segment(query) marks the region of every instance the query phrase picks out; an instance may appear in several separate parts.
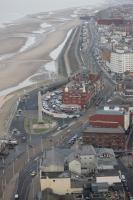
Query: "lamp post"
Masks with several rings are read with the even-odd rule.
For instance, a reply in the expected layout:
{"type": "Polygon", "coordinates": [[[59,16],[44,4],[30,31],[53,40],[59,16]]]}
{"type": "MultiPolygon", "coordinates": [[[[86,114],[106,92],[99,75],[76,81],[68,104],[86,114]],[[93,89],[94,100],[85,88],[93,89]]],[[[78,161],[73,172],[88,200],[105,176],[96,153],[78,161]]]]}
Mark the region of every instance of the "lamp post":
{"type": "Polygon", "coordinates": [[[44,148],[43,147],[43,140],[41,135],[41,152],[43,153],[44,148]]]}
{"type": "Polygon", "coordinates": [[[32,199],[34,199],[35,193],[34,180],[32,178],[32,199]]]}
{"type": "MultiPolygon", "coordinates": [[[[2,200],[5,200],[5,196],[4,189],[6,184],[5,173],[5,169],[3,168],[2,173],[2,200]]],[[[2,163],[4,167],[5,164],[5,160],[3,155],[2,157],[2,163]]]]}
{"type": "Polygon", "coordinates": [[[28,144],[26,145],[27,157],[27,162],[29,162],[30,161],[29,150],[28,144]]]}

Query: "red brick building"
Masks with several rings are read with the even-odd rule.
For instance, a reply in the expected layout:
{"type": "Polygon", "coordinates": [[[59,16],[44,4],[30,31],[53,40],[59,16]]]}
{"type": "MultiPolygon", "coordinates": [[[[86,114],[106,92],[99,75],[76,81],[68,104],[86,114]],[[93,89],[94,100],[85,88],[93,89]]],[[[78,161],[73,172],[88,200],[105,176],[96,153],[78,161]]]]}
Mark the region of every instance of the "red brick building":
{"type": "Polygon", "coordinates": [[[125,148],[125,132],[121,127],[113,128],[103,128],[89,127],[84,131],[82,137],[83,135],[83,144],[94,145],[92,146],[97,147],[112,148],[114,150],[124,150],[125,148]]]}
{"type": "Polygon", "coordinates": [[[94,127],[102,127],[115,128],[119,126],[120,126],[124,129],[127,130],[129,126],[130,120],[130,114],[129,112],[122,109],[123,110],[115,110],[111,109],[113,110],[100,110],[96,111],[96,113],[89,118],[89,124],[93,126],[94,127]]]}
{"type": "Polygon", "coordinates": [[[117,25],[116,30],[126,32],[127,34],[128,35],[133,33],[133,21],[130,21],[120,26],[118,26],[117,25]]]}
{"type": "Polygon", "coordinates": [[[125,20],[121,18],[113,18],[111,19],[98,19],[97,22],[98,25],[102,25],[109,26],[113,24],[116,26],[117,30],[127,32],[125,33],[129,34],[133,33],[133,21],[131,20],[125,20]]]}
{"type": "Polygon", "coordinates": [[[81,106],[82,107],[83,107],[90,101],[93,96],[95,92],[95,91],[94,87],[88,89],[82,88],[69,88],[69,89],[66,87],[63,94],[63,104],[76,104],[81,106]]]}
{"type": "Polygon", "coordinates": [[[121,18],[113,18],[111,19],[98,19],[97,21],[98,25],[107,25],[105,26],[110,25],[112,25],[113,24],[117,26],[120,25],[124,24],[124,23],[127,21],[121,18]]]}
{"type": "Polygon", "coordinates": [[[93,96],[95,96],[96,93],[102,91],[104,87],[104,86],[101,73],[97,74],[85,73],[78,73],[71,77],[71,83],[64,88],[63,97],[63,104],[75,104],[79,105],[83,108],[86,104],[90,102],[93,96]]]}

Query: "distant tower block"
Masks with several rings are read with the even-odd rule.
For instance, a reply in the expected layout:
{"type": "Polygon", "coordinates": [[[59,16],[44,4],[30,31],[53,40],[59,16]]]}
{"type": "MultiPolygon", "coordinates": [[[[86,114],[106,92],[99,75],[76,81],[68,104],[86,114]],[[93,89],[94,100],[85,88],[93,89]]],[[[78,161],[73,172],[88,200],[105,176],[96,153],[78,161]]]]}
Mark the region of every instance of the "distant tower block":
{"type": "Polygon", "coordinates": [[[41,92],[39,90],[38,95],[38,123],[43,123],[42,109],[42,103],[41,96],[41,92]]]}

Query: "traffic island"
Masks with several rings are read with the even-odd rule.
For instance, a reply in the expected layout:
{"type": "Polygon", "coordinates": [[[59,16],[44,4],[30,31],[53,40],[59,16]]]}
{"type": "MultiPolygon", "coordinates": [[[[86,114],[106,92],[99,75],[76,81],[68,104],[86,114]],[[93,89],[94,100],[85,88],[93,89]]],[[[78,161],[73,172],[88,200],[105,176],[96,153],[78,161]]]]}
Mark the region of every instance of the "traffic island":
{"type": "Polygon", "coordinates": [[[53,121],[54,122],[48,123],[43,122],[41,123],[33,124],[32,127],[32,133],[44,133],[51,130],[55,129],[57,127],[57,123],[53,121]]]}
{"type": "Polygon", "coordinates": [[[24,124],[25,129],[27,133],[34,134],[44,134],[51,131],[56,129],[58,125],[56,121],[55,121],[51,118],[48,116],[49,117],[45,116],[45,118],[43,115],[42,122],[38,122],[37,116],[33,116],[35,117],[31,116],[34,118],[25,117],[24,124]]]}

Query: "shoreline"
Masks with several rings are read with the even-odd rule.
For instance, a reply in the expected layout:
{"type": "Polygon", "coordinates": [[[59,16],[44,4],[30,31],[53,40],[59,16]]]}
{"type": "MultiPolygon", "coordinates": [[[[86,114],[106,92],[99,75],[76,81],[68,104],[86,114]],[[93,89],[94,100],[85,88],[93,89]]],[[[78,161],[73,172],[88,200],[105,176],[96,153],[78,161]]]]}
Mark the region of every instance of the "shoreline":
{"type": "MultiPolygon", "coordinates": [[[[61,17],[59,12],[58,12],[55,17],[55,12],[53,16],[42,22],[45,22],[49,24],[54,23],[51,25],[55,26],[55,31],[47,34],[42,38],[42,42],[38,46],[30,48],[30,49],[17,55],[13,58],[7,60],[2,63],[6,65],[4,66],[6,67],[1,70],[0,71],[0,91],[4,91],[7,87],[7,90],[14,86],[22,83],[29,80],[30,77],[33,77],[33,84],[20,88],[16,91],[17,90],[5,94],[0,96],[0,107],[2,107],[1,111],[0,120],[0,125],[1,135],[6,133],[8,135],[8,131],[6,125],[8,118],[10,115],[11,110],[12,106],[16,103],[17,100],[20,95],[24,95],[24,91],[25,87],[30,89],[30,91],[35,90],[33,89],[37,88],[36,79],[34,80],[34,76],[37,76],[36,75],[41,68],[47,65],[51,62],[56,62],[57,65],[57,55],[55,56],[57,49],[59,49],[63,42],[65,44],[64,45],[61,49],[61,51],[64,47],[66,43],[64,42],[67,37],[69,32],[80,24],[80,20],[76,17],[69,19],[68,18],[67,13],[61,13],[61,17]],[[57,19],[61,18],[68,19],[63,21],[53,22],[52,20],[56,18],[57,19]],[[2,83],[4,83],[4,86],[2,86],[2,83]],[[23,69],[22,71],[19,69],[23,69]],[[4,73],[4,77],[3,79],[3,75],[4,73]],[[9,76],[10,73],[10,78],[9,76]],[[6,99],[9,98],[8,100],[6,99]]],[[[25,26],[26,30],[26,31],[30,31],[37,26],[38,28],[38,23],[35,27],[31,22],[31,18],[30,18],[28,22],[26,22],[27,24],[22,24],[21,29],[22,31],[25,26]],[[28,24],[31,23],[31,28],[28,24]]],[[[37,83],[39,88],[40,84],[45,84],[49,82],[50,80],[43,78],[45,79],[38,80],[41,81],[37,83]]],[[[15,30],[20,31],[19,26],[17,26],[15,30]]],[[[42,72],[47,73],[47,69],[42,70],[42,72]]],[[[36,15],[36,18],[32,20],[34,21],[38,20],[36,15]]],[[[11,28],[11,35],[13,31],[11,28]]],[[[20,32],[16,33],[20,35],[20,32]]],[[[73,9],[71,12],[73,13],[73,9]]],[[[69,16],[70,18],[70,14],[69,12],[69,16]]],[[[40,75],[39,76],[35,78],[38,78],[40,75]]]]}
{"type": "Polygon", "coordinates": [[[64,34],[63,35],[64,40],[59,43],[57,47],[52,50],[48,55],[49,59],[47,60],[43,60],[43,62],[42,67],[40,64],[38,69],[33,75],[33,73],[29,76],[25,77],[27,78],[21,82],[20,81],[17,85],[15,84],[5,89],[0,91],[0,96],[7,95],[9,94],[8,90],[12,92],[16,90],[17,90],[17,88],[20,89],[21,85],[25,82],[27,82],[27,80],[32,83],[28,83],[28,85],[24,84],[26,85],[23,87],[33,84],[35,84],[33,80],[32,82],[32,78],[33,78],[43,73],[44,73],[44,74],[48,72],[48,73],[53,72],[57,74],[58,72],[57,66],[54,66],[55,69],[52,70],[52,66],[50,70],[48,67],[49,65],[53,63],[51,62],[56,62],[56,61],[64,46],[67,40],[70,35],[70,33],[72,29],[71,28],[67,30],[66,30],[64,34]],[[15,90],[12,90],[13,87],[15,90]]]}
{"type": "Polygon", "coordinates": [[[42,14],[45,14],[50,16],[51,14],[55,13],[59,12],[58,13],[63,11],[64,12],[68,11],[69,10],[78,10],[80,7],[82,9],[86,8],[90,8],[92,10],[96,8],[94,7],[101,7],[101,6],[103,7],[106,1],[104,0],[102,0],[102,2],[97,3],[97,5],[87,3],[85,2],[83,5],[82,3],[78,5],[66,6],[64,8],[64,6],[57,8],[53,7],[51,10],[51,6],[46,9],[47,10],[42,10],[38,11],[37,9],[35,12],[35,10],[31,12],[26,12],[23,14],[18,13],[20,12],[16,12],[15,11],[14,16],[9,16],[8,20],[7,17],[1,17],[2,19],[0,23],[0,28],[4,28],[9,25],[12,24],[16,23],[16,22],[20,21],[24,18],[25,18],[29,16],[35,16],[37,15],[41,17],[42,14]]]}
{"type": "Polygon", "coordinates": [[[38,73],[38,70],[48,62],[54,60],[50,57],[50,53],[56,49],[64,40],[66,36],[68,31],[79,23],[78,19],[73,19],[70,21],[65,21],[63,26],[57,27],[57,30],[56,30],[45,35],[45,37],[41,44],[37,45],[37,47],[32,47],[26,51],[16,55],[14,57],[0,62],[2,67],[2,70],[0,67],[0,91],[4,90],[10,87],[12,87],[22,82],[34,74],[38,73]],[[24,69],[22,70],[20,75],[20,73],[20,69],[24,69]],[[14,74],[16,78],[15,80],[14,78],[14,74]]]}
{"type": "MultiPolygon", "coordinates": [[[[70,19],[72,20],[67,20],[63,21],[63,26],[62,22],[54,22],[56,29],[54,32],[47,33],[44,37],[41,43],[35,47],[30,48],[26,51],[16,55],[12,58],[2,61],[0,61],[0,94],[1,92],[0,99],[0,127],[1,135],[8,134],[7,122],[11,112],[12,108],[16,103],[17,100],[20,95],[24,94],[24,90],[29,87],[31,92],[33,90],[38,86],[38,87],[42,84],[50,83],[50,79],[52,75],[53,75],[53,81],[56,77],[48,70],[51,70],[46,67],[50,62],[55,62],[57,65],[56,61],[64,45],[67,40],[70,30],[72,29],[80,23],[78,19],[74,18],[70,19]],[[23,68],[23,71],[19,70],[23,68]],[[43,77],[42,72],[44,75],[43,77]]],[[[52,19],[50,19],[45,22],[51,24],[52,19]]],[[[55,17],[59,18],[59,14],[55,17]]],[[[18,26],[17,29],[18,31],[18,26]]]]}
{"type": "MultiPolygon", "coordinates": [[[[80,23],[78,17],[78,13],[81,8],[82,11],[82,6],[79,10],[79,7],[74,7],[70,9],[66,8],[59,10],[51,11],[34,14],[34,13],[27,16],[14,21],[13,26],[7,26],[7,32],[10,28],[9,35],[6,33],[8,38],[7,44],[8,44],[5,48],[9,49],[9,47],[13,46],[12,52],[6,52],[5,50],[5,55],[2,55],[0,59],[0,92],[9,88],[19,85],[30,77],[36,75],[41,67],[47,64],[49,67],[49,63],[57,59],[51,57],[51,52],[55,50],[64,41],[66,36],[70,29],[74,28],[76,26],[80,23]],[[11,41],[13,37],[15,46],[9,44],[11,41]],[[14,49],[19,51],[14,53],[14,49]],[[50,28],[49,31],[44,29],[50,28]],[[14,35],[15,30],[16,28],[16,34],[14,35]],[[19,45],[23,42],[24,41],[23,45],[19,45]],[[21,40],[18,43],[17,40],[21,40]],[[40,34],[42,36],[37,36],[40,34]],[[21,75],[19,74],[21,70],[21,75]],[[12,77],[16,77],[15,79],[12,77]],[[66,13],[63,12],[66,11],[66,13]],[[43,26],[44,23],[44,28],[43,26]]],[[[94,8],[89,8],[93,12],[94,8]]],[[[0,39],[2,34],[0,29],[0,39]]],[[[96,6],[96,9],[98,9],[100,6],[96,6]]],[[[0,51],[1,53],[1,48],[0,51]]]]}

